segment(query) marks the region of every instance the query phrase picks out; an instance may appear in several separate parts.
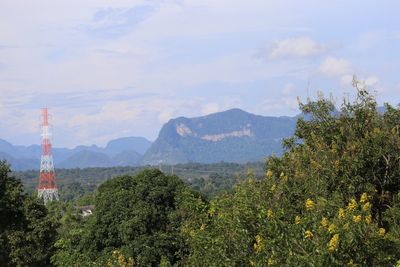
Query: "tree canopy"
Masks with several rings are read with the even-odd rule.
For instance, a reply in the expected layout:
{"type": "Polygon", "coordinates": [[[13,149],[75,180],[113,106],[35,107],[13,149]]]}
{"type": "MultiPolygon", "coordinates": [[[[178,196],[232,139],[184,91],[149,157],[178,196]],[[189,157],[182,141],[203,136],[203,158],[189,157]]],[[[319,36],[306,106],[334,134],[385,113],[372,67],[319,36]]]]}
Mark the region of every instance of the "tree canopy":
{"type": "Polygon", "coordinates": [[[184,251],[184,243],[180,233],[180,224],[190,213],[186,207],[191,201],[196,200],[199,196],[193,192],[176,176],[165,175],[161,171],[152,169],[144,171],[134,176],[123,176],[106,181],[99,187],[95,199],[95,213],[85,224],[85,230],[74,229],[57,244],[61,251],[54,258],[56,264],[61,266],[65,262],[72,263],[77,266],[82,263],[82,255],[88,255],[84,260],[87,264],[95,263],[100,265],[112,262],[114,256],[122,257],[128,263],[135,263],[141,266],[157,266],[162,262],[176,263],[180,258],[179,252],[184,251]],[[76,238],[77,230],[82,237],[75,248],[65,244],[76,238]],[[71,248],[70,254],[67,248],[71,248]]]}
{"type": "Polygon", "coordinates": [[[49,215],[45,206],[37,199],[24,194],[21,182],[11,175],[9,166],[2,160],[0,163],[0,258],[0,266],[50,266],[50,258],[54,251],[54,244],[56,237],[56,224],[49,215]]]}
{"type": "Polygon", "coordinates": [[[353,104],[345,100],[338,112],[332,102],[323,98],[300,105],[304,115],[298,122],[295,135],[285,141],[286,153],[281,157],[270,157],[267,163],[266,179],[258,182],[251,178],[237,186],[232,194],[226,194],[212,200],[206,213],[186,231],[190,254],[188,258],[189,265],[200,266],[333,266],[393,266],[400,258],[400,192],[400,109],[385,104],[385,112],[378,111],[375,99],[363,88],[358,88],[357,98],[353,104]]]}

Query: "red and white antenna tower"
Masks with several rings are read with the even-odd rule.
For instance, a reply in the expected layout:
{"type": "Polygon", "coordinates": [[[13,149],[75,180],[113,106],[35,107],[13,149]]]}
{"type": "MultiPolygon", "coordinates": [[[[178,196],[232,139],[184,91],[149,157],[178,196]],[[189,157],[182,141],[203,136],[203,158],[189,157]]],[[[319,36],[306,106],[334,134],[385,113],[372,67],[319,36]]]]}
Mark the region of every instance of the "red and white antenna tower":
{"type": "Polygon", "coordinates": [[[41,117],[42,119],[42,132],[41,136],[42,144],[42,150],[40,170],[38,190],[38,198],[42,198],[45,204],[50,201],[59,200],[57,182],[56,176],[55,174],[53,160],[51,150],[52,146],[51,145],[50,138],[51,134],[49,128],[49,119],[48,108],[43,108],[41,117]]]}

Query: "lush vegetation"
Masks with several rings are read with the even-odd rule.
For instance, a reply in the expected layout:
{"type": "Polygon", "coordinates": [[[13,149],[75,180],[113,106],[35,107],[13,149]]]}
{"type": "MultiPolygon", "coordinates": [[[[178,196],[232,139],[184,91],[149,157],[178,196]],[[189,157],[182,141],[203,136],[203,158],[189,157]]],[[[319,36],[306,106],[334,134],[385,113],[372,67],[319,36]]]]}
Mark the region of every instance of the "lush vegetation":
{"type": "Polygon", "coordinates": [[[386,105],[384,112],[379,112],[375,100],[362,88],[358,88],[357,99],[352,104],[346,101],[338,108],[324,98],[299,105],[306,116],[298,121],[294,136],[284,141],[285,152],[281,157],[271,156],[267,162],[264,177],[259,180],[251,169],[247,173],[247,179],[237,179],[233,173],[211,174],[202,182],[201,177],[183,181],[175,175],[168,175],[158,170],[145,170],[109,179],[96,188],[95,193],[80,201],[95,204],[94,215],[82,218],[70,202],[52,203],[46,208],[23,193],[20,182],[11,176],[7,165],[1,164],[1,202],[0,241],[5,248],[0,259],[4,265],[23,265],[88,266],[400,266],[400,109],[386,105]],[[210,193],[208,199],[193,189],[203,189],[210,184],[217,188],[210,193]],[[23,258],[29,248],[33,252],[29,258],[23,258]]]}
{"type": "MultiPolygon", "coordinates": [[[[85,221],[78,221],[74,224],[69,220],[65,220],[64,227],[69,230],[63,232],[56,244],[58,250],[53,259],[54,263],[61,266],[77,266],[94,264],[98,266],[104,266],[112,263],[115,257],[122,262],[144,266],[157,266],[161,261],[175,263],[179,261],[184,242],[180,233],[180,227],[182,223],[191,212],[186,209],[189,204],[199,198],[198,194],[191,190],[176,176],[168,176],[157,170],[146,170],[135,176],[123,176],[107,181],[100,186],[95,197],[96,213],[85,221]]],[[[72,217],[67,212],[64,216],[72,217]]]]}
{"type": "Polygon", "coordinates": [[[300,105],[308,119],[299,119],[294,137],[285,141],[287,151],[281,158],[271,157],[268,161],[268,171],[264,180],[256,182],[251,178],[237,187],[234,193],[221,196],[211,201],[208,211],[196,224],[190,222],[185,229],[189,246],[188,265],[197,265],[201,262],[210,266],[274,265],[279,266],[393,266],[400,257],[400,180],[400,110],[387,105],[385,114],[379,114],[374,99],[363,89],[359,89],[357,101],[353,103],[344,102],[339,114],[334,116],[335,110],[333,104],[325,99],[300,105]]]}
{"type": "MultiPolygon", "coordinates": [[[[236,182],[245,179],[248,169],[252,169],[257,178],[261,178],[264,174],[265,164],[261,162],[250,163],[246,164],[228,163],[220,162],[222,163],[208,164],[191,163],[172,165],[163,165],[159,168],[165,173],[176,174],[187,184],[191,186],[196,190],[210,197],[224,191],[230,190],[236,182]]],[[[108,179],[124,175],[135,175],[147,168],[145,167],[115,167],[101,168],[97,167],[95,168],[56,169],[61,200],[74,202],[84,195],[90,194],[94,193],[99,186],[108,179]]],[[[24,185],[25,192],[29,194],[33,194],[37,185],[38,174],[37,170],[14,172],[15,176],[21,180],[24,185]]]]}
{"type": "Polygon", "coordinates": [[[46,266],[50,265],[50,258],[55,251],[54,244],[56,240],[56,234],[57,222],[48,212],[45,206],[36,199],[23,193],[23,188],[21,182],[11,175],[9,166],[3,161],[0,164],[0,266],[46,266]]]}

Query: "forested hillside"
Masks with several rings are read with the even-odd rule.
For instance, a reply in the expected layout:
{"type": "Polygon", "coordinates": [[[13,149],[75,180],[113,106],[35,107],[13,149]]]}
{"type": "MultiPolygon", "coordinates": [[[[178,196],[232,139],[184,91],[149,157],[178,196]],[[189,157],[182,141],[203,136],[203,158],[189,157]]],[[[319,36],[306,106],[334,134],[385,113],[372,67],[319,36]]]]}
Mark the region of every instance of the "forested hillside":
{"type": "MultiPolygon", "coordinates": [[[[335,104],[323,98],[299,105],[307,119],[298,120],[294,135],[284,141],[285,151],[282,156],[269,156],[262,179],[256,179],[255,171],[248,170],[244,180],[239,179],[233,189],[207,198],[184,182],[177,171],[149,169],[132,169],[106,181],[97,186],[89,202],[95,206],[93,215],[83,218],[70,202],[53,202],[46,207],[34,199],[22,193],[22,186],[3,162],[0,166],[0,200],[1,206],[0,217],[1,266],[238,266],[400,266],[400,108],[387,105],[385,112],[378,112],[376,101],[364,88],[358,88],[356,102],[343,102],[334,115],[335,104]]],[[[222,167],[235,169],[238,165],[228,165],[222,167]]],[[[112,169],[101,169],[106,180],[105,172],[112,169]]]]}

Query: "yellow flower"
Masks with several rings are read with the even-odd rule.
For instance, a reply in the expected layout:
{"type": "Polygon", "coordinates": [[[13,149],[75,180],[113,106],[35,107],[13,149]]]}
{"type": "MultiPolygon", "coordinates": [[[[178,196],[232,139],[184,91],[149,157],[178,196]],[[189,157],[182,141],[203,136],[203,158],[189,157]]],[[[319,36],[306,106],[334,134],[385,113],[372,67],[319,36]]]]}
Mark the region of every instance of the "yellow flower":
{"type": "Polygon", "coordinates": [[[355,267],[358,265],[354,264],[354,261],[352,260],[350,260],[348,264],[349,267],[355,267]]]}
{"type": "Polygon", "coordinates": [[[306,204],[306,209],[308,210],[312,210],[314,208],[314,204],[313,199],[312,201],[309,197],[306,201],[305,206],[306,204]]]}
{"type": "Polygon", "coordinates": [[[336,225],[333,223],[329,226],[328,231],[328,232],[332,234],[333,233],[336,231],[336,225]]]}
{"type": "Polygon", "coordinates": [[[355,223],[359,223],[362,219],[362,216],[360,215],[356,215],[358,216],[353,216],[353,220],[355,223]]]}
{"type": "Polygon", "coordinates": [[[270,208],[267,212],[267,216],[269,219],[273,218],[273,212],[270,208]]]}
{"type": "Polygon", "coordinates": [[[126,265],[126,261],[124,256],[122,254],[118,256],[118,262],[120,266],[125,266],[126,265]]]}
{"type": "Polygon", "coordinates": [[[361,196],[360,201],[360,203],[364,203],[368,202],[368,197],[367,193],[363,193],[361,196]]]}
{"type": "Polygon", "coordinates": [[[362,210],[366,212],[371,210],[371,206],[370,202],[366,202],[362,207],[362,210]]]}
{"type": "Polygon", "coordinates": [[[357,203],[355,199],[354,198],[348,203],[348,207],[347,207],[349,211],[354,211],[357,207],[357,203]]]}
{"type": "Polygon", "coordinates": [[[295,219],[295,224],[297,224],[297,225],[301,223],[301,217],[300,216],[296,216],[295,219]]]}
{"type": "Polygon", "coordinates": [[[273,172],[270,170],[268,170],[266,174],[268,178],[271,178],[273,176],[273,172]]]}
{"type": "Polygon", "coordinates": [[[374,134],[378,135],[381,131],[379,128],[374,128],[373,131],[374,134]]]}
{"type": "Polygon", "coordinates": [[[307,230],[306,230],[304,234],[305,238],[309,238],[309,239],[313,238],[313,233],[311,231],[307,230]]]}
{"type": "Polygon", "coordinates": [[[365,219],[366,223],[369,224],[372,222],[372,217],[370,214],[366,216],[365,219]]]}
{"type": "Polygon", "coordinates": [[[216,210],[215,206],[213,205],[211,205],[211,206],[208,213],[209,213],[210,216],[213,216],[215,214],[216,210]]]}
{"type": "Polygon", "coordinates": [[[379,228],[379,232],[378,230],[379,235],[383,237],[386,233],[386,230],[383,228],[379,228]]]}
{"type": "Polygon", "coordinates": [[[275,264],[276,262],[274,259],[270,258],[269,258],[267,262],[268,266],[271,266],[275,264]]]}
{"type": "Polygon", "coordinates": [[[321,223],[322,226],[324,227],[328,227],[329,223],[328,219],[325,217],[323,217],[321,223]]]}
{"type": "Polygon", "coordinates": [[[274,183],[271,187],[271,191],[275,191],[276,187],[276,185],[274,183]]]}
{"type": "Polygon", "coordinates": [[[345,210],[343,208],[339,208],[339,210],[338,215],[339,219],[343,219],[345,216],[345,210]]]}
{"type": "Polygon", "coordinates": [[[329,242],[328,247],[329,251],[332,252],[336,250],[337,250],[339,242],[339,234],[335,234],[331,239],[329,242]]]}
{"type": "Polygon", "coordinates": [[[200,228],[201,231],[204,231],[205,229],[205,224],[202,224],[200,228]]]}
{"type": "Polygon", "coordinates": [[[263,241],[263,240],[262,236],[258,235],[256,237],[256,242],[254,244],[254,249],[257,254],[261,252],[264,246],[263,241]]]}

